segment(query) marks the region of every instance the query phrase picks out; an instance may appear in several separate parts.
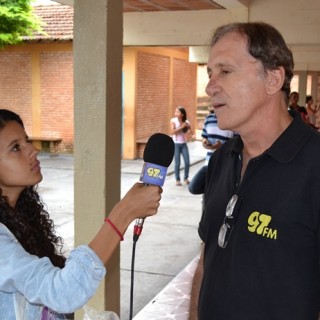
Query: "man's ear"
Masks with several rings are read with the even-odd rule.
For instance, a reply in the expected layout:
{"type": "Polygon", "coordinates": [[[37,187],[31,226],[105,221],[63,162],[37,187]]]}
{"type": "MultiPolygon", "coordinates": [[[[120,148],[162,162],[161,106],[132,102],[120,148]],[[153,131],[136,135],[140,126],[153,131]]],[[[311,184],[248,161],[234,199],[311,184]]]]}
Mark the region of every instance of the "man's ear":
{"type": "Polygon", "coordinates": [[[282,87],[285,80],[285,71],[283,67],[281,66],[276,69],[272,70],[268,70],[266,71],[267,75],[266,87],[267,93],[272,95],[281,90],[282,87]]]}

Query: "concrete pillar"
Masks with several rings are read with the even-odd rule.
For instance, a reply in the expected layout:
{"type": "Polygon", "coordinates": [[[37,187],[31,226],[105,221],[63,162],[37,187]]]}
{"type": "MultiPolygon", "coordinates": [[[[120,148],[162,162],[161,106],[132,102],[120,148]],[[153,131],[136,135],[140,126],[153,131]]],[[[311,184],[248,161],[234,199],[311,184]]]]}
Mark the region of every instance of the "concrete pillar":
{"type": "MultiPolygon", "coordinates": [[[[74,78],[75,138],[75,180],[75,197],[74,201],[75,213],[75,245],[89,243],[100,227],[105,217],[120,198],[121,150],[121,115],[122,45],[123,30],[122,17],[122,1],[116,0],[101,0],[97,1],[77,0],[74,4],[74,78]]],[[[95,296],[88,303],[97,310],[112,310],[119,314],[120,308],[120,252],[119,247],[107,267],[108,273],[95,296]]],[[[77,312],[76,319],[82,319],[82,312],[77,312]]]]}
{"type": "Polygon", "coordinates": [[[137,78],[136,73],[137,65],[136,58],[137,54],[137,50],[133,48],[124,48],[123,77],[123,86],[124,108],[124,136],[125,138],[123,142],[123,159],[135,159],[137,155],[136,154],[136,123],[135,119],[136,109],[136,84],[137,78]]]}

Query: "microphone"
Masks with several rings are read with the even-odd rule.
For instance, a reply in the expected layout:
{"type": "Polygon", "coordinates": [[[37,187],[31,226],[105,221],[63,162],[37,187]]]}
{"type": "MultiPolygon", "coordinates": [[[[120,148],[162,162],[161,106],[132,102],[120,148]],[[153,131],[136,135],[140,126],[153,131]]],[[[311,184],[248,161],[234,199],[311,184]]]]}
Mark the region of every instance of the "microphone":
{"type": "MultiPolygon", "coordinates": [[[[173,159],[174,153],[174,143],[171,137],[165,134],[160,133],[156,133],[149,138],[145,147],[143,157],[144,163],[140,177],[140,181],[144,183],[146,186],[150,185],[154,185],[162,187],[164,183],[167,171],[167,170],[173,159]]],[[[144,222],[144,218],[140,218],[136,220],[134,228],[134,239],[137,240],[141,234],[144,222]]]]}

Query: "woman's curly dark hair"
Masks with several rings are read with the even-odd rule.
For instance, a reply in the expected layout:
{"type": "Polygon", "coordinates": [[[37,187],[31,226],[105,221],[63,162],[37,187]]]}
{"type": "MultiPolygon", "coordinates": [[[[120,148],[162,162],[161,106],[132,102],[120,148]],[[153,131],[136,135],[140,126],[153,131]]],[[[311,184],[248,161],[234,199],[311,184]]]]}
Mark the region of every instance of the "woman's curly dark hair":
{"type": "MultiPolygon", "coordinates": [[[[44,205],[37,191],[35,186],[30,186],[21,193],[14,208],[9,205],[8,200],[2,193],[0,188],[0,222],[4,224],[12,232],[23,247],[28,252],[39,257],[48,257],[55,266],[62,268],[65,263],[65,258],[62,253],[62,247],[63,243],[61,237],[56,236],[54,232],[54,223],[50,218],[48,212],[44,209],[44,205]]],[[[24,126],[22,120],[18,115],[11,111],[3,109],[0,109],[0,131],[4,128],[9,121],[17,121],[23,128],[24,126]]]]}

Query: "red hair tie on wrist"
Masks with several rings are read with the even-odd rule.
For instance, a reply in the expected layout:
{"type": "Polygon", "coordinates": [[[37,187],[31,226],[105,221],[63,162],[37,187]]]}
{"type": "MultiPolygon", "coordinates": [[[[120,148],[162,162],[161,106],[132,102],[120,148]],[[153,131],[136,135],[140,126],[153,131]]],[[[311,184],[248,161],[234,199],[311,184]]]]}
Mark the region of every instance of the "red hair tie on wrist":
{"type": "Polygon", "coordinates": [[[108,223],[119,236],[121,241],[125,240],[124,239],[123,235],[119,230],[113,223],[109,218],[105,218],[104,221],[108,223]]]}

